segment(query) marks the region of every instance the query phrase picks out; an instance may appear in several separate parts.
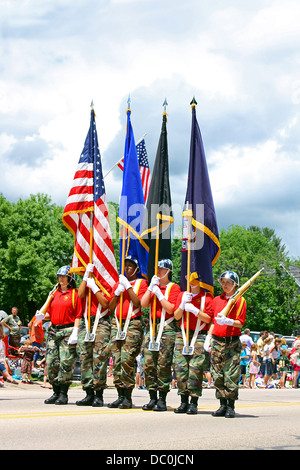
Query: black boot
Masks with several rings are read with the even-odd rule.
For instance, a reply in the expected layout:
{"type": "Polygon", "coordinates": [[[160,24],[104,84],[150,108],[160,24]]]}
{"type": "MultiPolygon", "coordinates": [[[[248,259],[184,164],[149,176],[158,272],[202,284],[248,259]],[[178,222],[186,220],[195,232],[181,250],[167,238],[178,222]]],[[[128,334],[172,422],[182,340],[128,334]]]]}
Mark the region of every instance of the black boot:
{"type": "Polygon", "coordinates": [[[191,399],[189,406],[188,404],[187,414],[197,414],[198,409],[197,404],[198,406],[198,397],[196,396],[192,396],[191,399]]]}
{"type": "Polygon", "coordinates": [[[227,400],[225,398],[221,398],[220,401],[221,406],[220,406],[218,410],[214,411],[212,414],[212,416],[218,417],[223,416],[225,416],[227,409],[227,400]]]}
{"type": "Polygon", "coordinates": [[[54,404],[57,399],[58,399],[60,391],[60,386],[58,384],[54,384],[52,385],[53,389],[53,395],[44,401],[45,404],[54,404]]]}
{"type": "Polygon", "coordinates": [[[96,390],[95,393],[94,399],[92,405],[94,407],[103,407],[104,405],[103,397],[103,393],[104,389],[98,389],[100,390],[96,390]]]}
{"type": "Polygon", "coordinates": [[[189,397],[190,396],[181,394],[180,396],[181,398],[181,403],[179,407],[174,409],[174,412],[178,414],[182,413],[186,413],[189,405],[188,404],[188,399],[189,397]]]}
{"type": "Polygon", "coordinates": [[[167,393],[168,392],[159,391],[159,398],[156,405],[154,406],[153,410],[156,411],[167,411],[166,399],[167,393]]]}
{"type": "Polygon", "coordinates": [[[147,404],[143,405],[142,409],[145,410],[153,410],[154,407],[157,403],[157,391],[155,390],[149,390],[150,400],[147,404]]]}
{"type": "Polygon", "coordinates": [[[226,411],[225,418],[234,418],[235,416],[235,409],[234,411],[235,405],[235,401],[231,399],[228,399],[227,409],[226,411]]]}
{"type": "Polygon", "coordinates": [[[132,407],[132,401],[131,397],[132,393],[132,389],[125,388],[124,391],[124,398],[122,402],[119,406],[119,409],[131,409],[132,407]]]}
{"type": "Polygon", "coordinates": [[[78,401],[76,401],[76,405],[79,406],[90,406],[93,404],[94,396],[94,392],[92,388],[89,388],[84,391],[86,391],[86,395],[82,400],[78,401]]]}
{"type": "Polygon", "coordinates": [[[68,402],[68,394],[69,384],[61,384],[60,387],[60,391],[58,399],[55,401],[55,405],[66,405],[68,402]]]}
{"type": "Polygon", "coordinates": [[[122,388],[118,388],[117,386],[118,398],[113,402],[108,404],[107,406],[110,408],[118,408],[121,403],[123,402],[124,398],[124,389],[122,388]]]}

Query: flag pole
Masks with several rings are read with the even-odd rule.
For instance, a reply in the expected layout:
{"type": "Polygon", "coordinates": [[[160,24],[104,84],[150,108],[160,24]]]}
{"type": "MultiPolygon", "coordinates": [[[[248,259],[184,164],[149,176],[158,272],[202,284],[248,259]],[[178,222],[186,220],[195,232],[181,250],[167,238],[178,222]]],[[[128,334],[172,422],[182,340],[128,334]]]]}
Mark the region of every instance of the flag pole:
{"type": "MultiPolygon", "coordinates": [[[[157,275],[157,270],[159,251],[159,229],[160,221],[159,212],[157,215],[156,238],[155,251],[155,258],[154,275],[158,276],[157,275]]],[[[155,337],[156,317],[156,300],[157,298],[155,294],[153,301],[153,326],[152,324],[153,332],[153,338],[155,337]]]]}
{"type": "MultiPolygon", "coordinates": [[[[191,218],[189,214],[188,219],[188,236],[187,257],[187,292],[190,292],[190,276],[191,256],[191,218]]],[[[189,323],[190,317],[189,312],[186,312],[186,338],[187,346],[189,343],[189,323]]],[[[187,202],[186,206],[186,210],[189,210],[189,203],[187,202]]]]}
{"type": "MultiPolygon", "coordinates": [[[[121,263],[121,274],[124,275],[125,265],[125,248],[126,234],[126,230],[124,226],[122,228],[122,244],[121,263]]],[[[121,292],[120,295],[120,301],[119,320],[119,327],[121,330],[122,326],[122,322],[123,306],[123,292],[121,292]]]]}

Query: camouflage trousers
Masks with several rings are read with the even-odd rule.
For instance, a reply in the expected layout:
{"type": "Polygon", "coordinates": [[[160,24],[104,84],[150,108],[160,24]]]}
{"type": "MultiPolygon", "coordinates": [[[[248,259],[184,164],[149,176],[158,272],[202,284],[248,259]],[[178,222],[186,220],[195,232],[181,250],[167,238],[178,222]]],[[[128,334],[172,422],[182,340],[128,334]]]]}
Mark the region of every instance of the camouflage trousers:
{"type": "Polygon", "coordinates": [[[58,384],[70,385],[73,378],[73,365],[76,358],[76,345],[68,345],[68,341],[74,327],[69,327],[60,329],[56,329],[53,325],[49,327],[46,349],[46,359],[48,378],[51,385],[58,384]]]}
{"type": "MultiPolygon", "coordinates": [[[[84,319],[80,321],[78,337],[78,349],[81,365],[81,382],[83,390],[92,389],[97,390],[106,388],[107,372],[107,368],[110,351],[109,349],[110,345],[111,321],[110,316],[106,316],[99,319],[98,325],[95,334],[95,340],[92,342],[85,342],[85,338],[87,332],[84,319]]],[[[90,328],[93,329],[95,318],[95,316],[90,316],[90,328]]]]}
{"type": "MultiPolygon", "coordinates": [[[[130,319],[125,340],[116,340],[117,331],[118,331],[115,317],[112,322],[111,341],[111,353],[114,363],[113,367],[114,385],[118,388],[126,388],[133,389],[135,385],[135,371],[134,366],[136,357],[140,352],[143,336],[143,328],[141,318],[130,319]]],[[[122,329],[123,329],[125,321],[122,319],[122,329]]]]}
{"type": "MultiPolygon", "coordinates": [[[[165,326],[161,338],[159,351],[149,351],[150,334],[149,330],[144,337],[143,358],[143,363],[145,379],[145,384],[148,391],[153,390],[158,390],[164,392],[169,392],[169,389],[172,377],[171,370],[173,359],[176,332],[179,330],[174,321],[165,326]]],[[[156,325],[158,331],[159,324],[156,325]]]]}
{"type": "Polygon", "coordinates": [[[240,340],[238,336],[226,338],[219,338],[213,335],[211,342],[211,367],[217,399],[223,398],[236,400],[238,397],[240,370],[240,354],[242,349],[240,340]]]}
{"type": "MultiPolygon", "coordinates": [[[[174,362],[176,378],[178,389],[178,394],[181,395],[198,396],[198,397],[202,396],[202,390],[203,374],[209,364],[209,355],[203,348],[205,336],[199,332],[194,347],[194,351],[193,355],[182,355],[184,344],[181,331],[176,334],[174,353],[174,362]]],[[[190,330],[189,337],[193,338],[194,331],[190,330]]]]}

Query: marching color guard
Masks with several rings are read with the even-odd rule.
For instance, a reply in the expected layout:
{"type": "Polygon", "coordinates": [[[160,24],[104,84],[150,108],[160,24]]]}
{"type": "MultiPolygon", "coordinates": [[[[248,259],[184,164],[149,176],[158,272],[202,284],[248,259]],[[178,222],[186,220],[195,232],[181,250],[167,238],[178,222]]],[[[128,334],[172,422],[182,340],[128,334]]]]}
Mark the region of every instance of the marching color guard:
{"type": "Polygon", "coordinates": [[[134,366],[135,360],[139,353],[141,347],[143,336],[142,310],[141,309],[140,300],[146,291],[148,286],[146,280],[138,278],[139,267],[137,259],[129,255],[125,259],[125,276],[121,274],[119,277],[119,282],[114,286],[109,305],[110,310],[115,312],[112,323],[111,338],[111,346],[110,350],[113,358],[113,380],[118,393],[118,398],[107,406],[111,408],[119,408],[123,409],[132,408],[132,401],[131,397],[133,389],[135,386],[135,373],[134,366]]]}
{"type": "Polygon", "coordinates": [[[200,283],[194,273],[190,277],[190,283],[191,293],[187,292],[181,293],[178,297],[174,315],[176,320],[181,322],[181,330],[176,333],[174,353],[174,360],[178,391],[181,398],[181,405],[173,411],[176,413],[197,414],[197,407],[198,399],[202,394],[202,390],[203,374],[209,363],[209,356],[208,352],[204,350],[204,342],[206,333],[213,318],[212,295],[201,288],[200,283]]]}
{"type": "Polygon", "coordinates": [[[223,416],[232,419],[235,415],[235,401],[238,397],[240,370],[240,363],[241,343],[240,339],[241,331],[246,319],[246,300],[241,296],[226,317],[222,312],[226,307],[230,298],[235,292],[239,285],[239,279],[237,274],[232,271],[226,271],[220,276],[219,281],[224,292],[219,296],[215,297],[213,301],[214,315],[213,325],[210,328],[209,334],[206,339],[205,349],[209,349],[209,342],[211,346],[211,363],[214,382],[216,392],[216,396],[220,401],[220,408],[211,414],[216,417],[223,416]]]}
{"type": "Polygon", "coordinates": [[[171,370],[176,332],[178,328],[175,321],[174,312],[177,298],[181,291],[179,286],[171,281],[173,266],[172,261],[168,259],[162,259],[158,263],[157,275],[153,276],[149,286],[141,301],[141,306],[145,308],[151,305],[151,309],[149,317],[149,329],[144,338],[145,343],[144,352],[144,365],[145,383],[150,396],[150,401],[143,406],[143,410],[167,411],[166,400],[171,380],[171,370]],[[159,400],[157,397],[157,392],[159,392],[159,400]]]}

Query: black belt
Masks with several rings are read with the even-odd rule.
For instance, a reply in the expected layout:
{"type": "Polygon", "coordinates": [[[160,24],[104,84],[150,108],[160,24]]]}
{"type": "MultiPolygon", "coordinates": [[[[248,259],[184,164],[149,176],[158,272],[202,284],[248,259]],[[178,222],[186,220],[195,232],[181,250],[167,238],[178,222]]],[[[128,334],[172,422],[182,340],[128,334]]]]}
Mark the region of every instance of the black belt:
{"type": "Polygon", "coordinates": [[[57,329],[55,330],[60,330],[66,328],[74,327],[74,323],[68,323],[70,324],[58,325],[53,325],[52,323],[51,328],[57,329]]]}
{"type": "Polygon", "coordinates": [[[238,336],[221,337],[214,335],[212,335],[212,338],[220,342],[222,342],[228,344],[229,344],[234,341],[240,338],[239,334],[238,336]]]}

